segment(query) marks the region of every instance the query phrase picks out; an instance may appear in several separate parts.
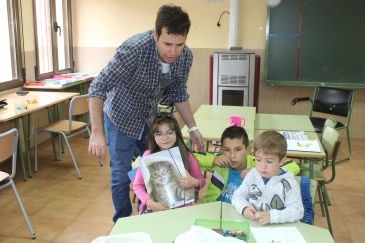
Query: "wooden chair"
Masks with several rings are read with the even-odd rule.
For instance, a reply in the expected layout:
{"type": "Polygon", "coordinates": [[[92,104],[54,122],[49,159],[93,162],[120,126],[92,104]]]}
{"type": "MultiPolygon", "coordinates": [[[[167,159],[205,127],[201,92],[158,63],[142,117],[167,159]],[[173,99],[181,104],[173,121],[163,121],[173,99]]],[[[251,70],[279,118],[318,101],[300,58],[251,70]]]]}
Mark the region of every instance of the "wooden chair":
{"type": "MultiPolygon", "coordinates": [[[[72,98],[70,104],[69,112],[69,116],[68,120],[62,120],[56,121],[44,127],[37,128],[35,132],[35,171],[38,172],[38,134],[41,132],[48,132],[57,134],[63,138],[67,146],[79,179],[82,178],[75,158],[68,140],[70,138],[86,131],[90,137],[90,132],[88,124],[84,122],[73,120],[74,116],[86,114],[89,110],[88,105],[88,94],[84,95],[78,96],[72,98]]],[[[101,160],[99,160],[100,166],[104,165],[101,160]]]]}
{"type": "MultiPolygon", "coordinates": [[[[318,183],[318,194],[320,206],[321,206],[322,216],[326,216],[329,231],[333,234],[329,212],[328,207],[330,203],[329,197],[327,192],[326,185],[334,181],[336,174],[336,160],[340,145],[339,134],[334,128],[328,126],[324,129],[321,142],[324,149],[326,155],[324,163],[331,166],[331,175],[329,178],[325,178],[322,173],[322,167],[318,165],[315,167],[314,178],[318,183]]],[[[301,171],[301,175],[306,175],[306,170],[301,171]]]]}
{"type": "Polygon", "coordinates": [[[15,176],[16,172],[17,144],[18,146],[18,130],[14,128],[4,133],[0,134],[0,163],[5,162],[8,158],[12,157],[12,161],[11,174],[0,170],[0,190],[10,186],[12,188],[19,206],[24,217],[32,238],[35,239],[36,237],[35,233],[29,219],[22,202],[16,188],[15,184],[13,180],[15,176]]]}
{"type": "Polygon", "coordinates": [[[355,97],[355,91],[351,90],[342,89],[325,87],[317,87],[315,90],[314,98],[307,97],[303,97],[295,98],[291,101],[292,105],[302,101],[310,101],[312,104],[309,115],[312,123],[317,133],[322,133],[326,119],[325,117],[318,117],[314,116],[314,112],[324,115],[334,115],[340,118],[343,118],[344,122],[337,121],[335,129],[337,130],[342,129],[346,129],[348,152],[346,156],[342,159],[338,161],[348,160],[351,156],[351,146],[349,128],[352,109],[355,97]]]}
{"type": "Polygon", "coordinates": [[[331,165],[331,176],[328,178],[323,177],[317,178],[318,184],[318,193],[322,211],[322,215],[324,208],[326,219],[327,217],[328,228],[332,235],[333,234],[330,217],[328,208],[329,204],[329,197],[327,192],[326,185],[334,181],[336,174],[336,160],[338,153],[340,145],[339,137],[339,133],[334,129],[330,127],[326,127],[323,132],[322,141],[322,145],[325,151],[326,155],[326,159],[325,163],[331,165]]]}

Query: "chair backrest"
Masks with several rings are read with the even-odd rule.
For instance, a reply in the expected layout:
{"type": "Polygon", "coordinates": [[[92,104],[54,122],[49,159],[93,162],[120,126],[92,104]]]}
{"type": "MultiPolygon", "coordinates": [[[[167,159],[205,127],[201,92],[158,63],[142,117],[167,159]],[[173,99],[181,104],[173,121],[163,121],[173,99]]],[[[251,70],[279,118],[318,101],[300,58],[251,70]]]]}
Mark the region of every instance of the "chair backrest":
{"type": "Polygon", "coordinates": [[[76,96],[72,98],[70,102],[69,115],[69,128],[71,131],[72,125],[73,116],[80,115],[87,113],[89,111],[88,102],[88,94],[86,94],[84,95],[76,96]]]}
{"type": "Polygon", "coordinates": [[[323,129],[322,140],[321,142],[326,154],[329,158],[333,157],[333,152],[335,148],[335,146],[339,139],[339,133],[334,128],[327,126],[323,129]]]}
{"type": "Polygon", "coordinates": [[[79,115],[87,113],[89,111],[88,104],[88,94],[83,95],[77,96],[76,96],[71,99],[70,106],[70,115],[75,116],[75,115],[79,115]]]}
{"type": "Polygon", "coordinates": [[[12,156],[12,167],[11,178],[14,178],[16,171],[17,148],[19,135],[18,134],[18,129],[14,128],[10,130],[1,134],[0,135],[0,163],[12,156]]]}
{"type": "Polygon", "coordinates": [[[325,113],[336,115],[344,117],[350,117],[351,112],[354,99],[354,91],[350,90],[334,88],[324,87],[317,87],[315,93],[313,100],[313,104],[312,111],[320,112],[325,113]]]}
{"type": "Polygon", "coordinates": [[[336,127],[337,123],[338,122],[334,119],[332,118],[327,118],[324,124],[324,125],[323,129],[328,126],[334,128],[336,127]]]}
{"type": "Polygon", "coordinates": [[[333,181],[335,177],[335,168],[336,160],[340,145],[339,137],[339,133],[334,128],[327,126],[326,128],[325,126],[322,136],[322,140],[321,142],[325,152],[326,156],[326,163],[327,165],[331,159],[332,176],[324,182],[327,184],[333,181]]]}

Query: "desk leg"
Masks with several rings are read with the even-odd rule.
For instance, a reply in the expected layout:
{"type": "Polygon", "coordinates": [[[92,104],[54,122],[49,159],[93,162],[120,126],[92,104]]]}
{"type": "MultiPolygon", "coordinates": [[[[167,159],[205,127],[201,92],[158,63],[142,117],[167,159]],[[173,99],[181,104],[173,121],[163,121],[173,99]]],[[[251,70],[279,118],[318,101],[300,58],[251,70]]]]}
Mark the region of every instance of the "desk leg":
{"type": "MultiPolygon", "coordinates": [[[[54,157],[54,160],[57,160],[56,150],[54,142],[54,137],[55,137],[53,133],[51,133],[52,148],[54,157]]],[[[50,109],[47,106],[48,118],[50,124],[53,121],[50,109]]]]}
{"type": "Polygon", "coordinates": [[[314,179],[314,167],[315,159],[308,158],[307,160],[306,158],[306,162],[309,163],[309,177],[312,179],[314,179]]]}
{"type": "MultiPolygon", "coordinates": [[[[56,120],[60,120],[61,118],[61,108],[60,104],[57,104],[55,110],[56,111],[55,114],[56,120]]],[[[63,136],[57,135],[59,136],[60,148],[61,153],[64,153],[64,141],[62,137],[63,136]]]]}
{"type": "MultiPolygon", "coordinates": [[[[24,161],[22,153],[21,139],[19,139],[18,144],[18,148],[17,150],[19,159],[20,159],[23,174],[23,178],[25,182],[27,179],[25,168],[24,161]]],[[[20,131],[19,127],[19,123],[20,117],[18,121],[18,119],[15,119],[15,126],[18,130],[19,131],[20,131]]],[[[23,139],[24,137],[24,130],[23,132],[23,139]]]]}
{"type": "Polygon", "coordinates": [[[209,150],[209,141],[207,139],[206,144],[206,146],[205,151],[208,152],[209,150]]]}
{"type": "MultiPolygon", "coordinates": [[[[55,121],[57,121],[61,119],[61,104],[57,104],[56,107],[57,112],[55,113],[56,117],[55,121]]],[[[60,138],[60,143],[61,153],[65,153],[65,147],[64,145],[62,136],[58,135],[60,138]]]]}
{"type": "Polygon", "coordinates": [[[29,114],[23,116],[22,120],[24,139],[26,156],[28,165],[29,175],[30,179],[32,176],[32,170],[30,156],[30,146],[29,142],[30,128],[30,123],[29,114]],[[25,125],[27,122],[27,128],[25,125]]]}

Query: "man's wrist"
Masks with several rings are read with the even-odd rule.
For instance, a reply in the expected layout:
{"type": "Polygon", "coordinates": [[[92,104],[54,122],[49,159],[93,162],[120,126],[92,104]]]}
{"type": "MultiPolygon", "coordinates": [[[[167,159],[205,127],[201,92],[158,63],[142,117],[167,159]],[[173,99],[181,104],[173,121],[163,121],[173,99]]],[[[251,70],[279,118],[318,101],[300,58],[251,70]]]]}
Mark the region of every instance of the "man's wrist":
{"type": "Polygon", "coordinates": [[[200,129],[196,126],[194,126],[188,129],[189,134],[190,133],[194,131],[199,130],[200,129]]]}

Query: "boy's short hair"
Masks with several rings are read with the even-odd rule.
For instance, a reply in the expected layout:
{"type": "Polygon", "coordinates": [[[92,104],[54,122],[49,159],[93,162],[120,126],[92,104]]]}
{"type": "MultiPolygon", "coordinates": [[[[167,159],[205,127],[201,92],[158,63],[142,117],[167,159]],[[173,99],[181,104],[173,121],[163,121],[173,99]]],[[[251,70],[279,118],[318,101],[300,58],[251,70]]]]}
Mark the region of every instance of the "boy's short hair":
{"type": "Polygon", "coordinates": [[[269,130],[271,131],[267,131],[263,132],[256,137],[254,141],[254,151],[255,153],[260,150],[262,153],[267,154],[274,155],[278,156],[281,161],[286,155],[287,149],[287,144],[286,140],[283,135],[276,131],[269,130]]]}
{"type": "Polygon", "coordinates": [[[190,21],[188,13],[184,11],[181,7],[170,4],[166,4],[161,6],[158,11],[155,24],[155,30],[157,34],[158,38],[161,34],[163,26],[167,28],[167,33],[170,34],[178,35],[182,35],[186,36],[188,34],[190,27],[190,21]]]}
{"type": "Polygon", "coordinates": [[[223,146],[223,143],[226,138],[233,139],[242,139],[242,141],[246,148],[248,147],[249,143],[249,141],[247,133],[243,127],[233,126],[229,126],[231,127],[226,128],[222,134],[221,138],[221,142],[223,146]]]}

